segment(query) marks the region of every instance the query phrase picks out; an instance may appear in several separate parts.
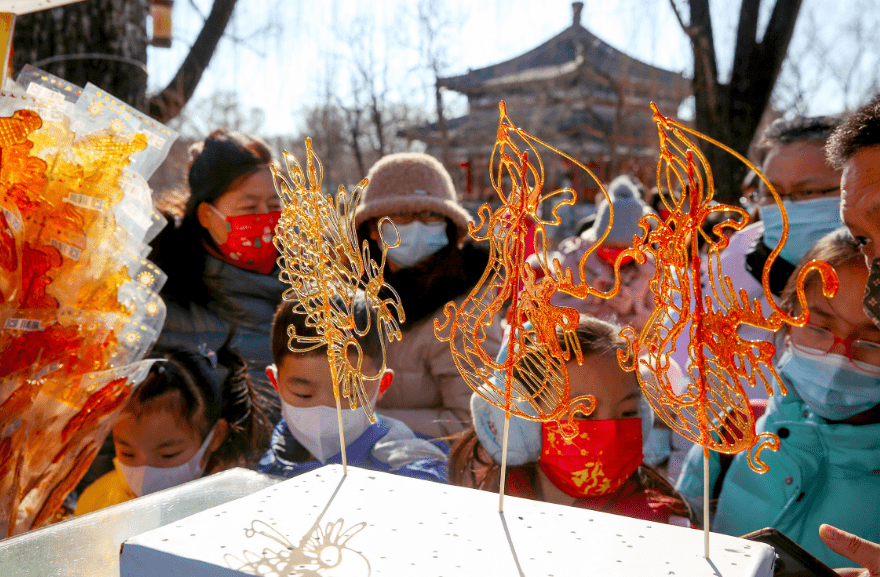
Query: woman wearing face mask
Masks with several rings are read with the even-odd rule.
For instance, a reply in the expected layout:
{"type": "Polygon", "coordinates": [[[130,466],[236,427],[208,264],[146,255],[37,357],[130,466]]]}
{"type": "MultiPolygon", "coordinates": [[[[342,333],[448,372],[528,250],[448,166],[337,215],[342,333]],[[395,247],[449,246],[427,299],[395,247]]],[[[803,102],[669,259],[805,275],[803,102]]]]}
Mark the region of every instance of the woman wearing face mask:
{"type": "Polygon", "coordinates": [[[75,514],[80,515],[200,478],[253,460],[267,435],[268,422],[258,403],[243,360],[226,342],[217,352],[201,352],[179,347],[169,347],[155,351],[155,361],[146,380],[137,387],[112,431],[115,450],[114,469],[87,487],[79,497],[75,514]],[[222,382],[214,370],[217,364],[227,372],[222,382]]]}
{"type": "MultiPolygon", "coordinates": [[[[567,363],[572,398],[588,395],[596,397],[595,410],[588,416],[562,423],[562,426],[576,426],[578,434],[568,442],[562,437],[559,423],[539,423],[512,416],[508,438],[508,469],[505,487],[506,494],[623,515],[658,522],[669,522],[671,516],[690,517],[687,505],[657,471],[643,463],[642,435],[651,429],[651,412],[644,402],[635,375],[621,369],[615,351],[625,350],[626,342],[619,336],[620,326],[582,315],[576,335],[584,357],[582,366],[573,360],[567,363]]],[[[498,491],[505,413],[475,393],[471,400],[472,424],[456,441],[451,450],[448,471],[450,484],[493,491],[498,491]]],[[[499,361],[506,357],[506,349],[502,348],[499,361]]],[[[560,333],[560,346],[565,344],[560,333]]]]}
{"type": "MultiPolygon", "coordinates": [[[[588,257],[584,269],[587,283],[598,290],[609,290],[615,283],[614,265],[620,252],[632,246],[633,237],[643,234],[638,222],[652,210],[641,200],[638,184],[630,176],[622,175],[614,179],[607,187],[610,203],[603,199],[598,203],[596,217],[591,227],[578,236],[569,238],[561,242],[559,248],[562,270],[571,269],[576,280],[581,259],[586,251],[592,247],[605,232],[613,212],[613,223],[611,231],[601,246],[588,257]]],[[[560,293],[553,297],[552,303],[573,308],[582,313],[628,326],[640,331],[655,306],[653,295],[649,289],[649,281],[653,278],[654,270],[652,260],[640,266],[629,257],[621,262],[621,289],[614,299],[603,299],[592,296],[581,299],[560,293]]]]}
{"type": "MultiPolygon", "coordinates": [[[[860,304],[868,274],[857,246],[844,228],[825,236],[806,253],[799,266],[815,258],[833,265],[841,284],[834,298],[823,297],[818,274],[808,276],[804,288],[810,314],[807,326],[788,328],[780,339],[775,365],[788,390],[787,396],[774,395],[755,429],[774,433],[780,438],[780,450],[761,454],[770,470],[761,476],[749,469],[746,453],[737,454],[722,478],[718,453],[710,453],[710,478],[718,499],[711,530],[737,535],[773,525],[832,568],[851,563],[825,546],[820,539],[819,528],[824,522],[876,542],[880,536],[880,396],[880,331],[865,315],[860,304]]],[[[702,493],[702,448],[696,447],[689,454],[677,486],[684,496],[698,506],[702,493]]],[[[792,314],[801,313],[794,289],[797,268],[783,293],[781,307],[792,314]]]]}
{"type": "Polygon", "coordinates": [[[222,128],[191,148],[192,163],[189,173],[190,196],[184,213],[177,226],[168,226],[155,241],[151,259],[169,276],[161,294],[169,308],[160,343],[195,347],[203,343],[215,350],[223,343],[232,326],[237,327],[235,344],[246,359],[253,374],[262,375],[270,362],[269,332],[275,308],[285,287],[278,277],[276,261],[278,253],[271,240],[282,209],[269,166],[274,162],[271,151],[262,139],[222,128]]]}
{"type": "MultiPolygon", "coordinates": [[[[387,351],[387,366],[395,372],[395,384],[378,403],[382,413],[402,421],[421,434],[439,438],[461,430],[468,419],[468,407],[471,391],[460,375],[452,357],[449,344],[438,341],[434,334],[433,322],[434,318],[444,319],[442,309],[449,301],[462,301],[481,277],[488,262],[488,254],[469,242],[465,242],[470,215],[457,201],[451,178],[443,166],[435,158],[419,153],[401,153],[383,157],[371,168],[367,177],[369,182],[355,216],[359,238],[370,243],[371,255],[378,259],[380,234],[377,221],[387,216],[396,224],[401,246],[389,250],[384,279],[400,294],[406,318],[402,324],[403,338],[390,344],[387,351]]],[[[500,342],[500,324],[494,323],[488,330],[484,347],[494,355],[500,342]]],[[[397,239],[391,226],[380,232],[390,245],[397,239]]]]}

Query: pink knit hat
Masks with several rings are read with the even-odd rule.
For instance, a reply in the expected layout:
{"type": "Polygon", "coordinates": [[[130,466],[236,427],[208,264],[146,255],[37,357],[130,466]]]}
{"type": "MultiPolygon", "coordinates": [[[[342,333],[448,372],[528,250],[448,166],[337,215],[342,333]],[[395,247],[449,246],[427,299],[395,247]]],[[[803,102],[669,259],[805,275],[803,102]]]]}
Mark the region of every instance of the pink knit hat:
{"type": "Polygon", "coordinates": [[[450,175],[439,161],[431,156],[421,153],[398,153],[384,156],[372,166],[367,176],[369,182],[361,197],[361,201],[355,213],[355,225],[359,227],[366,220],[403,212],[435,211],[451,219],[462,232],[466,231],[468,222],[472,220],[469,212],[458,203],[450,175]]]}

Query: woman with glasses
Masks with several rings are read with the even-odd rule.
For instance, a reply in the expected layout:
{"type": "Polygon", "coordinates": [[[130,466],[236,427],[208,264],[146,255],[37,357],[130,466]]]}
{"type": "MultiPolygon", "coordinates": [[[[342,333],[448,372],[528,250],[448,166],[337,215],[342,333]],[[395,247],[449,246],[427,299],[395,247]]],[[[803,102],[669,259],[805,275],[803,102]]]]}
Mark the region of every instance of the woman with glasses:
{"type": "MultiPolygon", "coordinates": [[[[819,275],[814,273],[806,278],[805,293],[810,314],[807,326],[787,329],[778,336],[776,368],[788,390],[787,396],[774,395],[756,429],[775,433],[780,439],[780,450],[761,454],[770,470],[762,476],[749,468],[746,454],[737,455],[723,475],[717,453],[711,453],[710,479],[719,496],[711,530],[737,536],[772,525],[831,567],[841,567],[852,563],[825,546],[819,538],[819,526],[826,523],[876,542],[880,536],[880,330],[863,314],[861,302],[868,274],[857,246],[845,228],[824,236],[801,260],[799,268],[814,257],[833,265],[841,284],[834,298],[823,297],[819,275]]],[[[677,488],[693,501],[702,494],[702,447],[696,447],[689,454],[677,488]]],[[[799,269],[795,270],[782,295],[781,308],[794,315],[801,313],[793,285],[799,269]]]]}
{"type": "MultiPolygon", "coordinates": [[[[355,216],[359,239],[369,241],[371,256],[379,258],[379,220],[388,216],[396,227],[400,242],[399,246],[389,250],[385,278],[400,296],[406,318],[402,325],[403,339],[388,345],[387,364],[395,373],[394,383],[377,406],[383,414],[400,420],[419,433],[432,437],[447,436],[460,430],[470,421],[469,406],[471,391],[460,375],[451,354],[449,344],[438,341],[434,334],[433,319],[445,320],[442,309],[450,301],[462,301],[482,276],[488,262],[488,254],[467,240],[467,227],[472,217],[458,202],[451,178],[441,163],[429,155],[417,153],[400,153],[386,156],[376,162],[367,175],[369,181],[355,216]]],[[[500,326],[495,322],[489,329],[484,347],[493,357],[500,344],[500,326]]],[[[390,224],[380,234],[392,245],[396,237],[390,224]]]]}

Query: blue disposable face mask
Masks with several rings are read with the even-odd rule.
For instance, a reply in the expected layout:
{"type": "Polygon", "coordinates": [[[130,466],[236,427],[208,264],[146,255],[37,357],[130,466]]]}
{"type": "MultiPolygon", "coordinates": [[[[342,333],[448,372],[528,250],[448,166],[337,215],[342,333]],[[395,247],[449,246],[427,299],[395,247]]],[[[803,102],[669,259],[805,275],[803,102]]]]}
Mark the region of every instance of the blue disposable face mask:
{"type": "Polygon", "coordinates": [[[412,266],[447,246],[449,241],[446,232],[446,222],[426,223],[416,220],[407,224],[396,224],[400,240],[400,246],[388,250],[388,258],[400,267],[405,268],[412,266]]]}
{"type": "MultiPolygon", "coordinates": [[[[840,196],[804,200],[783,202],[788,218],[789,233],[785,244],[782,248],[779,256],[795,266],[811,247],[826,234],[842,226],[840,218],[840,196]]],[[[763,243],[773,250],[781,238],[783,229],[781,213],[776,203],[759,207],[760,218],[764,225],[763,243]]]]}
{"type": "Polygon", "coordinates": [[[797,394],[814,413],[826,419],[837,421],[849,418],[880,404],[880,375],[870,373],[853,365],[846,356],[831,353],[822,355],[820,351],[808,352],[794,348],[789,344],[781,355],[777,366],[779,374],[791,384],[797,394]]]}

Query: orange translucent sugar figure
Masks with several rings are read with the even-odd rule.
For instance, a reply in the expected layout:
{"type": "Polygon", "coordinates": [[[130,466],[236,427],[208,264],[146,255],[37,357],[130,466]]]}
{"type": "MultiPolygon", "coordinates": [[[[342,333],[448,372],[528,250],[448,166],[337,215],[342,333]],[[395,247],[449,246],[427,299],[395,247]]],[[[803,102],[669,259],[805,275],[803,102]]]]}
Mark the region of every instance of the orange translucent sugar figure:
{"type": "Polygon", "coordinates": [[[580,314],[574,309],[551,304],[550,299],[559,291],[571,293],[574,289],[570,272],[563,275],[558,261],[547,263],[546,227],[560,225],[558,208],[575,203],[575,192],[569,188],[545,192],[543,164],[536,148],[541,146],[565,157],[588,173],[604,193],[605,189],[590,171],[580,163],[515,126],[507,114],[505,102],[501,102],[499,128],[490,163],[492,183],[502,205],[494,211],[487,203],[479,208],[479,223],[469,225],[469,234],[477,242],[488,243],[490,261],[482,277],[459,307],[450,302],[444,307],[445,322],[435,319],[435,333],[440,341],[449,342],[454,361],[463,378],[476,393],[508,413],[528,419],[543,421],[571,419],[575,413],[590,414],[596,404],[592,395],[569,399],[570,387],[566,363],[573,359],[582,364],[583,358],[575,333],[580,314]],[[498,321],[509,302],[509,332],[506,359],[495,360],[495,351],[484,350],[486,327],[498,321]],[[542,276],[524,262],[529,252],[535,253],[542,276]],[[502,389],[495,378],[496,373],[504,376],[502,389]],[[564,335],[565,346],[560,345],[557,330],[564,335]],[[530,238],[533,246],[526,245],[530,238]]]}
{"type": "MultiPolygon", "coordinates": [[[[128,267],[134,260],[126,251],[105,249],[127,231],[116,222],[114,208],[128,193],[118,180],[132,155],[148,147],[143,133],[126,139],[108,128],[74,136],[65,123],[49,122],[50,130],[39,130],[44,121],[34,110],[17,110],[9,117],[0,117],[0,311],[0,435],[0,487],[0,538],[50,523],[65,498],[86,472],[113,422],[109,417],[120,409],[134,385],[146,375],[135,351],[148,349],[157,332],[139,320],[147,317],[128,301],[121,303],[119,289],[129,281],[128,267]],[[138,348],[116,337],[121,333],[128,341],[144,339],[138,348]],[[113,366],[110,384],[104,378],[113,366]]],[[[154,320],[161,310],[159,297],[153,292],[154,320]]]]}
{"type": "MultiPolygon", "coordinates": [[[[4,217],[2,233],[8,249],[8,260],[4,267],[7,273],[15,270],[13,261],[20,257],[22,225],[27,225],[29,220],[39,220],[32,215],[40,209],[40,193],[45,189],[47,182],[45,174],[47,167],[46,162],[32,155],[33,144],[29,139],[29,135],[41,126],[42,121],[38,114],[29,110],[19,110],[10,117],[0,117],[0,189],[0,205],[3,209],[4,217]],[[8,212],[13,206],[18,210],[18,215],[8,212]]],[[[4,305],[9,306],[15,305],[16,296],[20,298],[18,287],[4,287],[4,305]]]]}
{"type": "MultiPolygon", "coordinates": [[[[294,303],[294,312],[307,316],[306,326],[314,328],[317,336],[297,335],[293,326],[288,328],[289,348],[295,352],[307,352],[326,345],[337,407],[340,411],[340,394],[348,399],[350,408],[363,407],[372,423],[376,421],[364,388],[363,379],[377,379],[385,370],[385,338],[392,340],[402,338],[397,318],[406,319],[398,295],[384,281],[383,274],[388,246],[382,237],[382,256],[379,264],[370,258],[366,242],[360,247],[354,225],[354,213],[367,180],[362,180],[350,194],[340,185],[335,199],[321,191],[322,165],[311,149],[311,139],[305,139],[307,152],[305,169],[285,151],[289,179],[273,168],[276,188],[284,207],[276,229],[275,244],[281,254],[281,280],[290,285],[282,297],[294,303]],[[381,331],[382,362],[375,375],[363,375],[363,352],[357,338],[371,330],[381,331]],[[372,327],[368,314],[366,326],[358,326],[353,313],[353,305],[357,292],[363,292],[367,307],[375,311],[377,326],[372,327]]],[[[383,221],[378,230],[383,231],[383,221]]]]}
{"type": "MultiPolygon", "coordinates": [[[[23,198],[28,190],[39,190],[46,186],[45,172],[47,167],[45,162],[31,154],[33,144],[29,139],[29,135],[43,124],[38,113],[28,110],[18,110],[10,117],[0,117],[0,148],[3,152],[3,161],[0,165],[0,192],[7,194],[13,194],[15,198],[23,198]]],[[[34,205],[37,200],[33,199],[34,205]]]]}
{"type": "Polygon", "coordinates": [[[826,262],[812,261],[801,270],[796,280],[801,315],[793,318],[779,308],[769,290],[768,273],[787,238],[788,225],[783,203],[774,189],[750,162],[724,145],[661,115],[652,103],[660,141],[657,180],[658,189],[669,215],[664,221],[652,213],[641,220],[643,235],[634,238],[632,247],[619,254],[614,267],[619,270],[622,259],[631,256],[638,260],[648,253],[655,258],[655,275],[651,283],[657,306],[638,335],[630,326],[622,331],[629,344],[628,354],[617,352],[622,366],[635,371],[646,399],[667,425],[691,441],[724,454],[749,450],[749,466],[760,473],[768,470],[759,453],[766,448],[779,449],[779,439],[771,432],[756,434],[754,415],[743,385],[755,386],[760,382],[771,395],[773,391],[764,374],[770,373],[784,395],[787,391],[771,362],[775,349],[770,342],[744,340],[736,330],[743,324],[777,332],[784,324],[804,326],[809,316],[803,286],[805,276],[816,270],[822,275],[824,296],[831,297],[837,290],[837,276],[826,262]],[[727,235],[748,225],[748,214],[741,208],[712,202],[714,184],[710,167],[698,147],[685,136],[686,132],[724,149],[749,166],[767,184],[783,216],[784,229],[779,245],[773,250],[763,269],[763,290],[771,309],[766,317],[758,301],[750,302],[743,288],[737,291],[729,278],[721,273],[719,253],[729,244],[727,235]],[[670,356],[681,333],[689,335],[687,375],[691,383],[681,392],[669,380],[670,356]],[[732,213],[738,216],[715,225],[710,236],[702,231],[703,222],[714,212],[732,213]],[[709,286],[700,286],[701,263],[698,235],[706,242],[709,286]]]}

